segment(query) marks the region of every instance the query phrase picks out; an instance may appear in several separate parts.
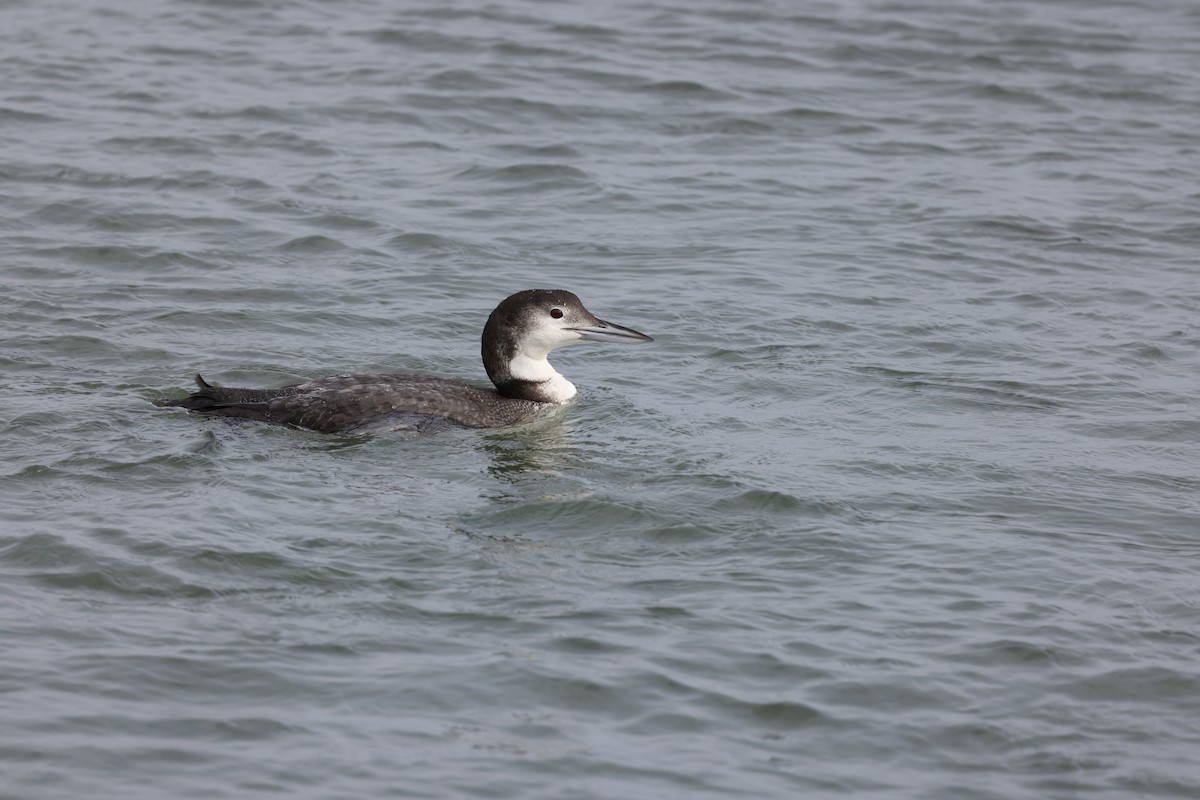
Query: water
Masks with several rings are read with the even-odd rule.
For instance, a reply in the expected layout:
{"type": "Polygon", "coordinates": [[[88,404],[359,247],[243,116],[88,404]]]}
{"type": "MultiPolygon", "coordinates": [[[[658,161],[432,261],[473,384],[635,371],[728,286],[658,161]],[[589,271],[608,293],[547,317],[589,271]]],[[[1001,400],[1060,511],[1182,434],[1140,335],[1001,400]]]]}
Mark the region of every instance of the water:
{"type": "Polygon", "coordinates": [[[2,344],[0,539],[0,796],[7,798],[488,797],[1191,798],[1200,793],[1200,415],[1197,410],[1200,207],[1200,13],[1190,0],[1028,3],[547,2],[50,4],[0,3],[0,245],[2,344]],[[561,415],[518,430],[346,439],[196,418],[151,407],[151,398],[186,387],[194,370],[227,385],[271,385],[344,370],[418,370],[483,381],[475,340],[490,308],[509,292],[534,286],[571,288],[600,316],[656,336],[649,347],[572,347],[554,360],[582,393],[561,415]]]}

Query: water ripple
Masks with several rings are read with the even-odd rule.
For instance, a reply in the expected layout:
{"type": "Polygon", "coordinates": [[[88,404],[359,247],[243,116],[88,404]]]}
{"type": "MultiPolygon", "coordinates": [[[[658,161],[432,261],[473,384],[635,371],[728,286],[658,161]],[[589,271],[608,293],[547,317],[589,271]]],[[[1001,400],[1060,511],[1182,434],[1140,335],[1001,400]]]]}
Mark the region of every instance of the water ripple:
{"type": "Polygon", "coordinates": [[[1197,182],[1197,13],[1190,3],[824,5],[712,2],[686,6],[561,3],[320,4],[194,0],[136,10],[86,3],[4,5],[0,155],[0,359],[7,381],[0,399],[0,634],[6,655],[0,765],[11,796],[246,797],[703,797],[1190,798],[1199,794],[1195,617],[1200,424],[1195,413],[1197,182]],[[579,387],[579,398],[538,424],[505,431],[339,438],[164,412],[151,399],[181,393],[195,370],[228,384],[277,385],[346,370],[434,372],[487,385],[477,350],[481,322],[505,293],[530,286],[571,288],[600,316],[654,335],[648,348],[565,348],[553,363],[579,387]]]}

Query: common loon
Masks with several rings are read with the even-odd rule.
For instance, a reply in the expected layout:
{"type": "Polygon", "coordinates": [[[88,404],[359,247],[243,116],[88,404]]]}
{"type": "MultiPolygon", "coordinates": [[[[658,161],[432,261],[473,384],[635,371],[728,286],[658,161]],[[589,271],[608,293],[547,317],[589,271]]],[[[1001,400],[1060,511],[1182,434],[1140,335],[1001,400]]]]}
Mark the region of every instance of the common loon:
{"type": "Polygon", "coordinates": [[[207,383],[199,374],[194,377],[199,390],[184,399],[161,398],[153,402],[162,407],[179,407],[198,414],[252,419],[326,433],[353,434],[420,429],[447,423],[473,428],[497,428],[530,421],[549,408],[575,396],[577,388],[553,368],[546,358],[553,349],[585,341],[636,343],[654,341],[642,333],[598,319],[586,309],[575,294],[561,290],[534,289],[518,292],[503,300],[490,315],[482,333],[482,361],[496,389],[487,389],[448,379],[419,374],[342,374],[273,389],[225,388],[207,383]]]}

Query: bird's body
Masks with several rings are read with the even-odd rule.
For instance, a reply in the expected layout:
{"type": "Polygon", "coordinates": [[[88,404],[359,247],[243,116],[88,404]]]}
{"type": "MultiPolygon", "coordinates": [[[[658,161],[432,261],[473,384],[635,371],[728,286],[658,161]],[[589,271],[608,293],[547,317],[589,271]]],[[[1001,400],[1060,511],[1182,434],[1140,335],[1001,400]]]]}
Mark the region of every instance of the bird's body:
{"type": "Polygon", "coordinates": [[[551,404],[502,396],[497,391],[435,376],[399,373],[395,374],[351,374],[330,376],[299,384],[271,389],[226,388],[211,385],[197,374],[196,380],[199,390],[183,400],[160,404],[178,406],[197,413],[249,419],[328,433],[352,434],[407,429],[421,429],[440,419],[465,427],[490,428],[509,426],[534,419],[551,404]]]}
{"type": "Polygon", "coordinates": [[[653,341],[643,334],[598,319],[589,313],[574,294],[560,290],[528,290],[508,297],[492,313],[483,332],[482,354],[485,367],[496,388],[484,388],[441,377],[415,374],[343,374],[278,388],[228,388],[211,385],[196,375],[198,390],[185,399],[156,401],[158,405],[183,408],[198,414],[250,419],[327,433],[352,434],[421,429],[448,424],[474,428],[499,428],[529,421],[573,397],[576,388],[551,366],[546,357],[552,349],[582,341],[640,342],[653,341]]]}

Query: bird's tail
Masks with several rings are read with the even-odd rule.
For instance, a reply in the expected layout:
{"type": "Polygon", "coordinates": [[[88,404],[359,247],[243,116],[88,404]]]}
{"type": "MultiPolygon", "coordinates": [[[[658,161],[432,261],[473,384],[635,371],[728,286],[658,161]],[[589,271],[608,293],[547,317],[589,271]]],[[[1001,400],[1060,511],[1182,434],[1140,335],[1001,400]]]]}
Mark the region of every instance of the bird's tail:
{"type": "Polygon", "coordinates": [[[279,389],[254,389],[223,387],[210,384],[198,373],[194,378],[198,389],[187,397],[181,398],[160,397],[152,401],[156,406],[182,408],[195,413],[268,420],[266,404],[271,399],[287,392],[279,389]]]}

